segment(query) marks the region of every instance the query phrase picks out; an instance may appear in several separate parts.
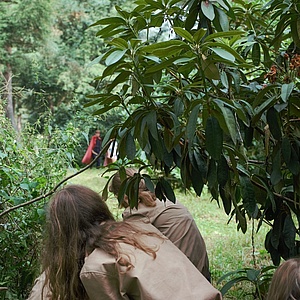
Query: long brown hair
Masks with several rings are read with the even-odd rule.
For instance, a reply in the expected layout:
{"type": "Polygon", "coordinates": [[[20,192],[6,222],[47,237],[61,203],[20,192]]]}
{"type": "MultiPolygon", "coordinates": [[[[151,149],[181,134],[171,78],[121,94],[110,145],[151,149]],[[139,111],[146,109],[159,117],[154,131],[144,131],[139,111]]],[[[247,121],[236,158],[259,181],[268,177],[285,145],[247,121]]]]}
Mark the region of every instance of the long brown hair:
{"type": "Polygon", "coordinates": [[[272,278],[268,293],[267,300],[300,300],[300,257],[298,258],[292,258],[282,263],[275,272],[272,278]]]}
{"type": "MultiPolygon", "coordinates": [[[[156,206],[156,197],[154,193],[148,190],[148,189],[144,180],[142,178],[139,183],[138,197],[139,201],[140,202],[149,207],[153,207],[156,206]]],[[[110,192],[115,193],[113,194],[117,195],[119,191],[122,184],[122,182],[121,177],[119,172],[117,172],[113,177],[110,187],[110,192]]],[[[128,177],[132,177],[138,172],[136,169],[132,168],[126,168],[126,176],[128,177]]],[[[126,207],[126,203],[124,203],[124,199],[120,206],[126,207]]]]}
{"type": "Polygon", "coordinates": [[[89,299],[80,280],[79,273],[84,263],[84,259],[86,255],[91,253],[95,248],[99,248],[115,257],[117,261],[130,267],[130,261],[120,261],[121,254],[118,245],[120,241],[134,246],[155,257],[156,248],[149,247],[142,242],[140,238],[142,234],[153,235],[150,233],[144,232],[125,222],[115,222],[113,216],[99,194],[88,188],[80,185],[68,185],[56,193],[50,202],[48,208],[46,228],[45,247],[43,255],[43,268],[46,274],[45,286],[49,285],[53,300],[69,300],[80,299],[82,300],[89,299]]]}

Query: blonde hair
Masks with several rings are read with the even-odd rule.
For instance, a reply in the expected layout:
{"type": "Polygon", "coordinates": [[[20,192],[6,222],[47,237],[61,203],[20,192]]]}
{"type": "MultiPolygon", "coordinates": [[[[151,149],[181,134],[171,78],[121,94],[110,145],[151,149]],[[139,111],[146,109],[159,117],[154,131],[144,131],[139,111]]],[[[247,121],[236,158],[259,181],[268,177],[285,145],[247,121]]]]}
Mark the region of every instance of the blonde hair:
{"type": "Polygon", "coordinates": [[[267,300],[300,300],[300,257],[298,258],[292,258],[284,262],[278,267],[273,276],[269,289],[267,300]]]}
{"type": "MultiPolygon", "coordinates": [[[[141,179],[139,183],[138,192],[138,198],[139,202],[143,203],[145,206],[152,207],[156,206],[156,197],[154,193],[148,190],[144,179],[141,179]]],[[[120,176],[120,172],[117,172],[114,176],[111,183],[109,190],[116,195],[118,194],[121,186],[123,182],[120,176]]],[[[138,172],[136,169],[132,168],[127,168],[126,171],[125,169],[127,178],[129,177],[133,177],[138,172]]],[[[124,207],[126,206],[123,199],[123,202],[119,204],[124,207]]]]}

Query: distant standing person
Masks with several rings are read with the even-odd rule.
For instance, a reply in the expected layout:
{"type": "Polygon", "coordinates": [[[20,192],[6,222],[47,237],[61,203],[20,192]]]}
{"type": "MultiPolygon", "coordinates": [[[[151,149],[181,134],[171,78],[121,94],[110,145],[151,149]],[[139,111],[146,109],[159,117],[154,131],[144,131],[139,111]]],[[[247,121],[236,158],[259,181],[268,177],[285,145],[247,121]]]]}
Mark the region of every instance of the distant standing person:
{"type": "MultiPolygon", "coordinates": [[[[96,130],[90,141],[90,143],[86,152],[82,160],[82,163],[87,164],[88,164],[100,153],[102,145],[102,140],[100,134],[100,130],[96,130]]],[[[99,168],[101,164],[101,157],[99,157],[96,162],[96,167],[99,168]]]]}
{"type": "MultiPolygon", "coordinates": [[[[208,281],[211,281],[208,257],[204,240],[192,216],[185,206],[177,202],[175,204],[168,200],[165,203],[156,198],[155,194],[148,190],[144,180],[142,179],[139,184],[138,199],[138,209],[130,209],[128,202],[127,196],[125,196],[121,205],[125,209],[122,215],[125,221],[144,220],[152,224],[171,241],[185,254],[198,270],[205,276],[208,281]]],[[[119,173],[116,173],[113,178],[110,187],[110,191],[116,195],[117,195],[122,184],[119,173]]],[[[127,168],[126,173],[127,177],[132,177],[138,171],[132,168],[127,168]]]]}
{"type": "Polygon", "coordinates": [[[117,141],[114,139],[112,139],[110,143],[109,147],[105,155],[105,157],[103,165],[106,166],[110,164],[110,163],[114,163],[117,159],[118,157],[118,153],[117,149],[118,145],[117,141]]]}

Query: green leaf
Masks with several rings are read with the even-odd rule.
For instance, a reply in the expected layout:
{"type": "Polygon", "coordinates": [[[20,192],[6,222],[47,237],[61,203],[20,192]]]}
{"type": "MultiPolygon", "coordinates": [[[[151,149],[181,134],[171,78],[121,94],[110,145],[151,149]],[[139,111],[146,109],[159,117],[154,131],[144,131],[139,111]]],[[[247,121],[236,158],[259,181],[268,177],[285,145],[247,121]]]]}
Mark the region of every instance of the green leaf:
{"type": "Polygon", "coordinates": [[[217,178],[218,182],[221,187],[224,187],[227,182],[229,179],[229,169],[226,158],[225,159],[224,155],[221,155],[220,159],[217,164],[217,178]]]}
{"type": "Polygon", "coordinates": [[[156,111],[152,110],[147,114],[145,118],[146,122],[147,125],[150,132],[152,136],[155,140],[158,140],[157,120],[157,116],[156,111]]]}
{"type": "Polygon", "coordinates": [[[259,122],[262,115],[270,106],[274,105],[274,104],[277,100],[276,94],[267,99],[259,106],[255,108],[253,118],[252,116],[252,121],[253,125],[257,123],[255,122],[259,122]]]}
{"type": "Polygon", "coordinates": [[[288,102],[287,101],[292,92],[294,88],[294,83],[292,82],[288,84],[283,84],[281,88],[281,97],[284,102],[288,102]]]}
{"type": "Polygon", "coordinates": [[[290,141],[288,137],[284,136],[282,139],[281,150],[283,158],[286,164],[288,165],[290,161],[291,157],[291,153],[292,151],[290,141]]]}
{"type": "Polygon", "coordinates": [[[125,54],[127,50],[127,49],[125,50],[117,50],[113,52],[106,58],[105,62],[107,66],[111,65],[117,62],[122,59],[125,54]]]}
{"type": "Polygon", "coordinates": [[[208,19],[212,21],[215,17],[214,7],[213,6],[211,2],[209,1],[201,1],[201,9],[203,13],[208,19]]]}
{"type": "Polygon", "coordinates": [[[163,178],[160,178],[161,187],[163,192],[167,199],[173,202],[174,203],[176,202],[176,198],[173,190],[169,182],[163,178]]]}
{"type": "Polygon", "coordinates": [[[207,178],[207,184],[209,189],[210,189],[215,186],[216,186],[217,182],[217,165],[215,161],[216,160],[210,159],[208,167],[207,178]]]}
{"type": "Polygon", "coordinates": [[[284,224],[282,232],[283,237],[285,245],[291,250],[295,247],[296,229],[294,222],[291,216],[292,215],[287,215],[284,221],[284,224]]]}
{"type": "Polygon", "coordinates": [[[136,148],[133,136],[129,133],[128,132],[126,139],[126,151],[127,157],[131,160],[133,160],[135,158],[136,152],[136,148]]]}
{"type": "Polygon", "coordinates": [[[111,18],[106,18],[100,19],[100,20],[96,22],[89,26],[104,25],[109,25],[113,24],[118,25],[116,24],[122,25],[126,25],[126,21],[123,19],[119,17],[109,17],[111,18]]]}
{"type": "Polygon", "coordinates": [[[244,207],[247,212],[251,217],[255,218],[257,214],[257,206],[255,198],[255,194],[254,190],[253,185],[249,177],[243,176],[239,176],[240,180],[241,194],[243,201],[244,207]]]}
{"type": "MultiPolygon", "coordinates": [[[[300,166],[299,157],[297,153],[294,148],[293,146],[291,149],[291,158],[287,166],[292,173],[294,175],[298,175],[300,171],[300,166]]],[[[299,148],[298,151],[299,153],[299,148]]]]}
{"type": "Polygon", "coordinates": [[[201,175],[197,169],[195,169],[192,165],[191,170],[191,175],[190,173],[192,184],[192,185],[197,195],[200,196],[202,192],[204,185],[204,183],[201,175]]]}
{"type": "Polygon", "coordinates": [[[231,109],[225,106],[225,104],[222,100],[218,99],[214,99],[214,102],[217,104],[221,111],[228,131],[232,140],[235,145],[237,141],[237,130],[235,118],[233,113],[231,109]]]}
{"type": "Polygon", "coordinates": [[[184,50],[187,46],[188,45],[184,42],[179,40],[172,40],[168,41],[165,41],[153,44],[143,47],[143,51],[154,54],[155,55],[159,57],[167,57],[175,54],[179,52],[184,50]]]}
{"type": "Polygon", "coordinates": [[[200,104],[197,104],[192,110],[188,119],[188,121],[186,131],[187,137],[189,141],[189,142],[190,147],[193,143],[193,140],[196,132],[197,122],[200,108],[200,104]]]}
{"type": "Polygon", "coordinates": [[[207,30],[203,28],[202,28],[198,30],[194,33],[193,39],[194,39],[196,43],[200,43],[200,42],[206,34],[207,30]]]}
{"type": "Polygon", "coordinates": [[[175,33],[185,39],[191,43],[194,43],[194,39],[192,35],[186,30],[180,27],[175,27],[173,28],[175,32],[175,33]]]}
{"type": "Polygon", "coordinates": [[[273,151],[274,158],[273,156],[272,161],[272,169],[271,173],[270,180],[273,186],[274,186],[280,182],[282,178],[281,167],[281,160],[280,151],[276,151],[278,152],[273,151]]]}
{"type": "Polygon", "coordinates": [[[246,271],[247,277],[249,280],[249,281],[253,282],[257,282],[259,278],[260,272],[260,270],[253,269],[249,269],[246,271]]]}
{"type": "Polygon", "coordinates": [[[260,55],[261,57],[260,51],[260,47],[259,43],[254,43],[252,47],[252,60],[254,65],[257,66],[260,64],[260,55]]]}
{"type": "Polygon", "coordinates": [[[201,64],[205,77],[212,80],[218,80],[220,79],[219,70],[217,66],[215,65],[215,61],[213,61],[209,59],[201,59],[201,64]]]}
{"type": "Polygon", "coordinates": [[[270,107],[267,112],[266,116],[270,131],[275,139],[278,140],[280,139],[282,135],[281,128],[279,122],[280,121],[278,112],[277,111],[274,107],[270,107]]]}
{"type": "Polygon", "coordinates": [[[217,8],[216,9],[216,10],[218,14],[218,18],[215,18],[215,20],[218,20],[221,27],[224,33],[225,32],[229,31],[229,22],[228,17],[221,9],[217,8]]]}
{"type": "Polygon", "coordinates": [[[113,40],[108,43],[120,49],[124,50],[128,48],[128,44],[127,41],[122,38],[114,38],[113,40]]]}
{"type": "Polygon", "coordinates": [[[108,93],[110,93],[117,85],[121,83],[123,84],[127,82],[131,73],[130,71],[122,71],[113,81],[113,82],[108,85],[107,88],[108,93]]]}
{"type": "Polygon", "coordinates": [[[214,52],[219,56],[225,59],[226,60],[232,61],[233,62],[235,61],[235,57],[232,54],[225,50],[224,49],[211,47],[210,49],[214,52]]]}
{"type": "Polygon", "coordinates": [[[220,6],[226,10],[229,10],[230,7],[226,4],[225,3],[223,0],[214,0],[218,3],[219,3],[220,6]]]}
{"type": "Polygon", "coordinates": [[[230,289],[237,283],[244,281],[248,281],[248,278],[245,276],[241,276],[237,278],[235,278],[229,281],[222,287],[220,291],[221,291],[222,295],[225,295],[229,289],[230,289]]]}
{"type": "Polygon", "coordinates": [[[213,33],[205,37],[204,41],[206,42],[210,41],[214,41],[215,39],[229,37],[236,36],[240,36],[244,34],[245,33],[244,31],[236,30],[231,30],[233,31],[219,32],[213,33]]]}
{"type": "Polygon", "coordinates": [[[142,176],[145,181],[146,186],[148,190],[154,193],[155,192],[155,188],[150,176],[146,174],[142,174],[142,176]]]}
{"type": "Polygon", "coordinates": [[[219,160],[221,156],[223,145],[223,132],[220,126],[218,120],[213,116],[211,116],[207,119],[205,131],[206,147],[208,152],[214,160],[219,160]]]}
{"type": "Polygon", "coordinates": [[[226,187],[219,186],[219,190],[220,196],[222,200],[223,206],[226,214],[229,215],[231,211],[231,208],[232,204],[231,200],[229,196],[231,196],[227,193],[226,188],[226,187]]]}

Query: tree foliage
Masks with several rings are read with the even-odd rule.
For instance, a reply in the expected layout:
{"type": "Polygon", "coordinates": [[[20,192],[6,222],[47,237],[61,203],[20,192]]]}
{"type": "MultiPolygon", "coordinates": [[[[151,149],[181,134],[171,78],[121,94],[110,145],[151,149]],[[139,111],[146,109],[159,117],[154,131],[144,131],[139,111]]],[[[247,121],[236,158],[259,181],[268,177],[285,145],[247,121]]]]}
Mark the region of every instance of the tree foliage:
{"type": "MultiPolygon", "coordinates": [[[[0,141],[1,146],[0,155],[0,214],[12,207],[20,205],[52,190],[58,182],[65,177],[67,168],[72,165],[77,147],[77,138],[78,130],[71,126],[62,131],[49,125],[42,135],[30,126],[24,130],[21,136],[17,135],[9,120],[4,117],[3,108],[0,112],[0,141]]],[[[39,259],[41,250],[42,230],[45,215],[44,206],[47,201],[43,200],[30,206],[26,206],[0,217],[0,287],[7,287],[6,299],[26,299],[34,281],[39,272],[40,263],[39,259]]]]}
{"type": "MultiPolygon", "coordinates": [[[[184,2],[177,0],[137,0],[135,8],[129,11],[117,6],[117,16],[104,18],[92,24],[98,28],[97,36],[105,40],[108,50],[98,59],[106,68],[96,80],[99,88],[90,98],[89,106],[94,106],[94,114],[103,114],[119,106],[128,114],[125,123],[114,125],[105,138],[105,142],[112,138],[119,139],[119,154],[121,159],[139,164],[142,170],[146,165],[134,159],[139,148],[143,150],[152,169],[164,171],[162,177],[158,178],[159,187],[156,191],[159,198],[172,197],[168,178],[178,168],[185,188],[193,188],[197,195],[201,195],[204,185],[208,186],[212,198],[222,203],[226,213],[236,221],[238,229],[247,232],[247,218],[258,219],[260,226],[264,221],[271,226],[266,238],[265,245],[274,263],[278,265],[281,257],[285,259],[300,253],[299,240],[300,194],[300,127],[299,92],[300,55],[299,48],[300,6],[297,0],[281,1],[273,0],[267,3],[238,0],[231,3],[225,0],[204,1],[190,0],[184,2]]],[[[126,186],[124,191],[132,203],[136,203],[133,183],[126,186]]]]}

